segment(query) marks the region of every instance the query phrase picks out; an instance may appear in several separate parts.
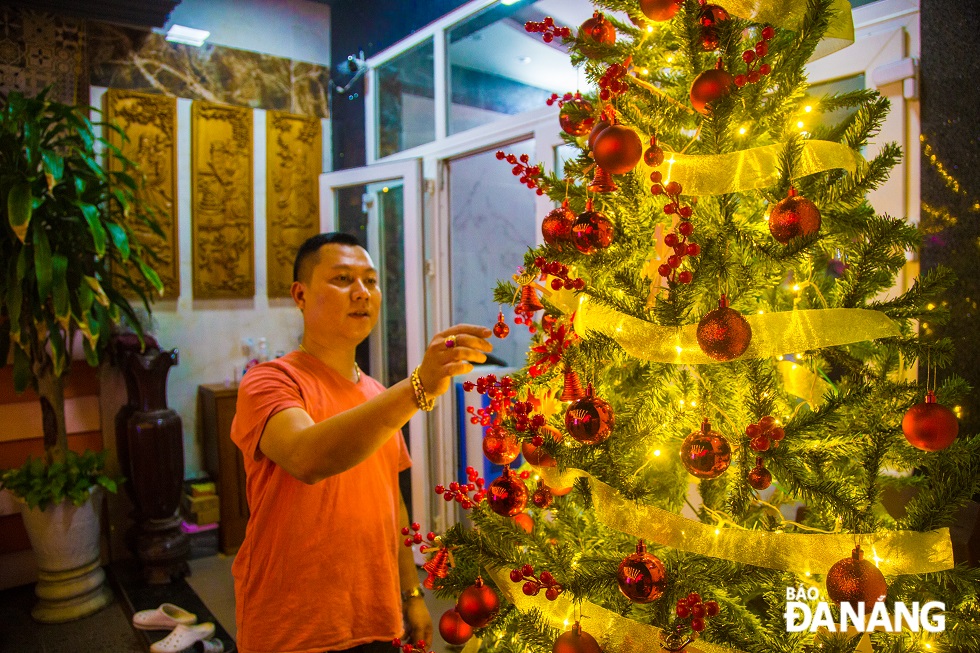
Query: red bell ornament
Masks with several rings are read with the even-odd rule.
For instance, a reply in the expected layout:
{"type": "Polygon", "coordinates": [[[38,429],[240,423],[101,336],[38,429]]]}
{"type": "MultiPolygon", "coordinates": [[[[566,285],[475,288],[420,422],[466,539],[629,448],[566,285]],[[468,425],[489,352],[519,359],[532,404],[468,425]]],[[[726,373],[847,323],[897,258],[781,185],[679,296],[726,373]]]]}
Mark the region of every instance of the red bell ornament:
{"type": "Polygon", "coordinates": [[[562,130],[573,136],[582,136],[589,133],[595,125],[595,119],[593,116],[593,108],[591,104],[582,98],[576,98],[564,103],[559,113],[559,123],[562,130]]]}
{"type": "Polygon", "coordinates": [[[522,315],[530,315],[537,311],[545,309],[543,305],[538,297],[534,286],[529,284],[522,286],[519,305],[514,309],[516,313],[522,315]]]}
{"type": "Polygon", "coordinates": [[[621,563],[617,572],[617,581],[621,592],[633,602],[643,604],[651,602],[662,596],[667,585],[666,570],[662,562],[655,556],[647,552],[644,542],[641,538],[637,544],[635,553],[629,555],[621,563]]]}
{"type": "Polygon", "coordinates": [[[592,151],[593,156],[597,164],[611,174],[623,174],[632,170],[643,156],[643,148],[642,141],[633,129],[617,124],[609,127],[601,132],[595,139],[592,151]]]}
{"type": "Polygon", "coordinates": [[[487,435],[483,438],[482,447],[485,457],[496,465],[505,465],[514,461],[520,453],[520,444],[515,435],[503,428],[498,428],[492,430],[488,429],[487,435]]]}
{"type": "Polygon", "coordinates": [[[588,58],[597,58],[601,53],[593,45],[613,45],[616,40],[616,29],[605,17],[602,13],[596,11],[591,18],[583,22],[579,29],[578,36],[580,40],[579,48],[588,58]]]}
{"type": "Polygon", "coordinates": [[[597,164],[592,181],[589,183],[588,190],[594,193],[606,193],[615,192],[618,188],[609,172],[597,164]]]}
{"type": "Polygon", "coordinates": [[[902,422],[902,429],[909,444],[923,451],[933,452],[948,448],[957,437],[959,425],[955,415],[949,408],[938,403],[934,391],[930,390],[926,395],[925,400],[915,405],[906,412],[902,422]]]}
{"type": "Polygon", "coordinates": [[[556,639],[553,646],[553,653],[602,653],[598,643],[593,636],[583,630],[577,620],[571,630],[565,632],[556,639]]]}
{"type": "Polygon", "coordinates": [[[709,420],[704,419],[700,430],[690,433],[683,442],[680,449],[680,456],[682,463],[690,474],[700,479],[712,479],[716,478],[726,471],[731,461],[731,448],[726,438],[719,433],[712,430],[709,420]]]}
{"type": "Polygon", "coordinates": [[[791,187],[787,197],[777,203],[771,210],[768,223],[769,229],[774,239],[784,245],[796,238],[813,234],[819,230],[821,223],[820,211],[813,202],[804,197],[798,195],[796,190],[791,187]]]}
{"type": "Polygon", "coordinates": [[[446,643],[453,645],[461,645],[468,641],[473,633],[473,628],[462,619],[454,607],[446,611],[440,618],[438,628],[441,636],[446,643]]]}
{"type": "Polygon", "coordinates": [[[586,210],[579,215],[572,227],[572,240],[576,248],[582,253],[588,255],[600,249],[605,249],[612,243],[614,236],[614,228],[611,222],[600,212],[593,210],[593,203],[591,199],[587,200],[586,210]]]}
{"type": "Polygon", "coordinates": [[[505,467],[502,475],[492,482],[488,488],[487,499],[491,509],[498,515],[512,517],[525,510],[528,500],[528,491],[523,481],[510,471],[509,467],[505,467]]]}
{"type": "Polygon", "coordinates": [[[571,210],[567,199],[565,199],[560,207],[556,208],[547,214],[542,223],[542,235],[545,243],[560,249],[561,245],[569,241],[571,237],[571,229],[577,217],[575,213],[571,210]]]}
{"type": "Polygon", "coordinates": [[[750,485],[755,489],[760,491],[768,488],[772,482],[772,474],[765,468],[762,457],[757,457],[755,466],[748,472],[748,480],[750,485]]]}
{"type": "Polygon", "coordinates": [[[651,20],[660,22],[670,20],[678,11],[682,3],[675,0],[640,0],[639,5],[642,12],[645,16],[651,20]]]}
{"type": "Polygon", "coordinates": [[[565,421],[566,429],[572,438],[583,444],[595,445],[604,441],[610,436],[615,423],[613,410],[610,404],[604,400],[595,396],[591,383],[586,389],[586,396],[576,401],[570,405],[565,414],[565,421]]]}
{"type": "Polygon", "coordinates": [[[837,603],[849,603],[856,609],[860,603],[864,605],[865,614],[870,614],[874,603],[885,599],[887,592],[887,585],[883,575],[873,563],[864,559],[860,544],[854,548],[851,557],[839,561],[832,566],[826,576],[827,595],[837,603]]]}
{"type": "MultiPolygon", "coordinates": [[[[711,112],[707,105],[729,94],[734,86],[734,82],[732,76],[722,68],[716,68],[703,71],[693,82],[690,92],[690,99],[693,107],[700,113],[706,115],[711,112]]],[[[719,66],[722,64],[719,59],[719,66]]]]}
{"type": "Polygon", "coordinates": [[[483,582],[482,577],[478,576],[472,585],[463,590],[457,601],[455,608],[460,617],[465,623],[474,628],[481,628],[487,625],[496,615],[499,609],[499,600],[495,592],[483,582]]]}
{"type": "Polygon", "coordinates": [[[697,340],[700,347],[707,356],[722,362],[729,361],[739,357],[745,352],[751,342],[752,332],[750,324],[740,313],[728,307],[728,299],[723,294],[719,300],[719,307],[707,313],[699,322],[696,333],[697,340]]]}
{"type": "Polygon", "coordinates": [[[581,383],[577,372],[567,367],[564,372],[564,377],[563,388],[559,400],[563,402],[569,402],[576,401],[586,396],[585,390],[581,387],[581,383]]]}

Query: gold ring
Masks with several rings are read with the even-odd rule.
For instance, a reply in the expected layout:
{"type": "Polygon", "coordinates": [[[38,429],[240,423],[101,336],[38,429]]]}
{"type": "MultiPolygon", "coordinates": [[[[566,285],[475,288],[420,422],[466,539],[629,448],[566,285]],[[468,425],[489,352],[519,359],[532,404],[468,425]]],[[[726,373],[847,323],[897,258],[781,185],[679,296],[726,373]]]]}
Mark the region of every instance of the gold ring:
{"type": "Polygon", "coordinates": [[[456,336],[454,335],[450,335],[452,336],[447,337],[445,341],[445,346],[448,348],[452,348],[456,346],[456,336]]]}

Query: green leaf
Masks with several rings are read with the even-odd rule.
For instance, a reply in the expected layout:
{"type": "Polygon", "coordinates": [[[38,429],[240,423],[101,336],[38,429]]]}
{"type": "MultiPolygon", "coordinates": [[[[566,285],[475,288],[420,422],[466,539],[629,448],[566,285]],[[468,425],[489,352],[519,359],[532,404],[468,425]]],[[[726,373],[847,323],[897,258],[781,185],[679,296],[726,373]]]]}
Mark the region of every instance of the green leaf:
{"type": "Polygon", "coordinates": [[[89,226],[89,231],[92,237],[95,250],[97,255],[101,257],[105,255],[107,236],[106,232],[102,224],[99,209],[95,205],[83,202],[76,202],[76,206],[81,210],[89,226]]]}
{"type": "Polygon", "coordinates": [[[25,241],[33,209],[33,198],[31,192],[30,183],[26,180],[18,180],[11,187],[7,197],[7,210],[9,223],[15,234],[23,244],[25,241]]]}
{"type": "Polygon", "coordinates": [[[141,259],[134,257],[143,275],[151,284],[156,291],[162,294],[163,290],[163,284],[158,274],[144,262],[141,259]]]}
{"type": "Polygon", "coordinates": [[[97,367],[99,363],[99,359],[98,352],[93,347],[88,338],[83,338],[83,348],[87,363],[92,367],[97,367]]]}
{"type": "Polygon", "coordinates": [[[124,261],[128,259],[130,255],[130,250],[129,239],[125,229],[122,226],[115,223],[107,223],[106,227],[115,247],[120,253],[124,261]]]}
{"type": "Polygon", "coordinates": [[[19,394],[26,390],[32,377],[30,361],[27,355],[19,345],[14,348],[13,375],[13,380],[15,392],[19,394]]]}
{"type": "Polygon", "coordinates": [[[50,243],[45,229],[34,229],[34,262],[38,294],[39,298],[42,303],[46,301],[51,292],[52,280],[52,267],[50,243]]]}
{"type": "Polygon", "coordinates": [[[43,165],[45,172],[53,178],[55,182],[60,182],[64,173],[64,159],[54,151],[48,150],[44,150],[42,153],[43,165]]]}
{"type": "Polygon", "coordinates": [[[52,351],[52,359],[54,370],[54,375],[58,377],[62,376],[67,366],[67,352],[62,331],[54,321],[49,319],[48,321],[49,337],[50,346],[52,351]]]}
{"type": "Polygon", "coordinates": [[[52,257],[52,288],[55,316],[61,324],[63,328],[67,328],[67,323],[70,317],[70,312],[69,291],[66,278],[67,274],[68,261],[67,257],[61,254],[54,254],[52,257]]]}

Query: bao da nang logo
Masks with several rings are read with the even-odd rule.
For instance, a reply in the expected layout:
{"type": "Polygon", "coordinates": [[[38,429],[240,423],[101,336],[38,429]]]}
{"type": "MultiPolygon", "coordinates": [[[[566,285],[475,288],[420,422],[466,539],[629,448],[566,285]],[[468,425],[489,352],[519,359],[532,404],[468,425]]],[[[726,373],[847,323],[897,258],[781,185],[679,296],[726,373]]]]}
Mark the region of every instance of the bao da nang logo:
{"type": "Polygon", "coordinates": [[[787,587],[785,618],[787,632],[816,632],[825,629],[831,632],[867,632],[874,631],[897,632],[905,630],[913,632],[940,632],[945,630],[945,604],[937,601],[914,602],[909,605],[902,602],[895,602],[893,612],[889,613],[886,604],[880,600],[870,604],[862,602],[840,602],[839,618],[835,620],[830,603],[820,600],[820,593],[817,587],[798,587],[787,587]]]}

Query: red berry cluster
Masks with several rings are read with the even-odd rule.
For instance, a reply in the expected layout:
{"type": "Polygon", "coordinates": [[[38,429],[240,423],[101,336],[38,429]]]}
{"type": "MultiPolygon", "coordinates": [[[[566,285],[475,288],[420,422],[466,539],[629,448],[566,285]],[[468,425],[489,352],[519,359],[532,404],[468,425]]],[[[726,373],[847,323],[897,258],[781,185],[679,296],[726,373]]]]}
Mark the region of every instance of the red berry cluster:
{"type": "Polygon", "coordinates": [[[561,109],[566,103],[574,101],[582,100],[582,96],[580,92],[576,91],[573,95],[573,93],[567,92],[560,96],[556,93],[553,93],[546,101],[547,106],[553,106],[556,102],[561,109]]]}
{"type": "MultiPolygon", "coordinates": [[[[598,82],[600,88],[599,99],[607,102],[627,92],[629,87],[625,80],[631,64],[632,57],[630,55],[622,64],[616,63],[610,65],[598,82]]],[[[611,119],[610,115],[607,119],[611,119]]]]}
{"type": "Polygon", "coordinates": [[[403,527],[401,530],[402,535],[408,536],[404,541],[405,547],[411,547],[417,544],[424,544],[419,550],[423,553],[437,544],[435,533],[430,531],[423,537],[420,531],[421,526],[418,522],[414,522],[409,526],[403,527]],[[411,536],[408,535],[414,532],[411,536]],[[427,542],[427,544],[422,543],[427,542]]]}
{"type": "Polygon", "coordinates": [[[679,599],[676,605],[675,612],[678,618],[683,620],[690,619],[690,627],[692,631],[699,633],[705,629],[705,618],[715,617],[720,611],[718,603],[714,601],[702,602],[701,596],[696,592],[691,592],[687,597],[679,599]]]}
{"type": "Polygon", "coordinates": [[[489,405],[484,408],[467,407],[467,412],[474,416],[470,417],[471,424],[479,424],[487,428],[488,435],[502,428],[503,419],[513,418],[515,431],[536,434],[538,429],[545,425],[546,419],[542,414],[532,414],[533,406],[530,401],[517,401],[517,392],[510,377],[506,375],[498,381],[494,374],[479,378],[476,384],[469,381],[463,383],[464,392],[474,390],[490,399],[489,405]]]}
{"type": "Polygon", "coordinates": [[[765,416],[757,423],[748,425],[745,430],[746,435],[750,437],[750,446],[754,451],[761,452],[777,447],[779,442],[785,437],[784,429],[777,425],[775,419],[771,416],[765,416]]]}
{"type": "Polygon", "coordinates": [[[562,289],[575,290],[582,290],[585,286],[585,281],[581,278],[571,278],[568,276],[569,268],[565,265],[557,261],[548,261],[543,257],[535,257],[535,266],[542,272],[542,281],[545,274],[554,277],[550,283],[552,290],[558,291],[562,289]]]}
{"type": "Polygon", "coordinates": [[[769,49],[768,43],[773,37],[775,33],[773,27],[767,26],[762,29],[762,39],[755,44],[754,48],[745,50],[742,55],[742,59],[747,65],[746,73],[736,75],[734,79],[735,86],[742,87],[749,83],[757,83],[761,78],[771,72],[771,66],[764,61],[769,49]]]}
{"type": "Polygon", "coordinates": [[[542,588],[546,588],[545,593],[546,598],[550,601],[555,601],[564,589],[562,585],[556,581],[551,573],[547,571],[541,572],[539,576],[535,576],[533,567],[528,563],[519,568],[513,569],[510,573],[510,578],[514,583],[525,581],[522,590],[525,595],[530,596],[536,596],[542,588]]]}
{"type": "Polygon", "coordinates": [[[666,194],[670,201],[663,208],[664,213],[668,215],[679,215],[681,220],[677,228],[678,233],[669,233],[664,238],[664,244],[673,249],[674,253],[668,257],[667,261],[658,267],[658,272],[661,277],[667,278],[670,282],[688,284],[693,280],[693,274],[690,270],[677,271],[686,256],[694,257],[700,255],[700,245],[686,240],[693,234],[694,226],[689,220],[693,213],[692,206],[681,204],[680,195],[683,189],[681,184],[675,181],[670,181],[664,186],[662,173],[655,170],[649,175],[652,182],[651,193],[656,196],[666,194]]]}
{"type": "Polygon", "coordinates": [[[549,336],[544,343],[531,347],[531,352],[538,354],[537,358],[527,371],[531,377],[535,378],[546,372],[553,366],[561,362],[565,351],[579,338],[572,328],[566,329],[566,323],[562,322],[556,326],[552,325],[548,332],[549,336]]]}
{"type": "Polygon", "coordinates": [[[559,37],[563,39],[570,39],[572,35],[569,27],[563,26],[556,26],[552,17],[546,16],[543,21],[539,22],[529,21],[525,23],[525,30],[529,33],[541,33],[544,42],[549,43],[553,41],[555,37],[559,37]]]}
{"type": "Polygon", "coordinates": [[[402,653],[433,653],[433,651],[426,652],[427,642],[424,640],[419,640],[413,644],[409,639],[404,642],[399,638],[392,640],[392,646],[401,649],[402,653]]]}
{"type": "Polygon", "coordinates": [[[505,160],[514,166],[512,172],[515,176],[519,176],[519,181],[529,188],[536,189],[537,195],[544,195],[544,190],[538,185],[542,173],[541,166],[529,166],[529,157],[526,153],[522,154],[518,157],[512,154],[506,154],[502,151],[496,151],[496,158],[499,160],[505,160]]]}
{"type": "Polygon", "coordinates": [[[450,483],[448,489],[442,485],[436,485],[434,489],[435,493],[443,496],[444,500],[448,502],[455,500],[464,509],[469,509],[483,501],[486,495],[484,488],[485,480],[479,476],[478,472],[472,467],[467,467],[467,475],[469,482],[464,484],[455,482],[450,483]],[[474,493],[472,497],[469,496],[470,491],[474,493]]]}

